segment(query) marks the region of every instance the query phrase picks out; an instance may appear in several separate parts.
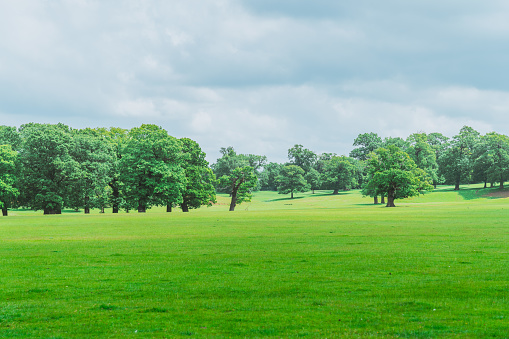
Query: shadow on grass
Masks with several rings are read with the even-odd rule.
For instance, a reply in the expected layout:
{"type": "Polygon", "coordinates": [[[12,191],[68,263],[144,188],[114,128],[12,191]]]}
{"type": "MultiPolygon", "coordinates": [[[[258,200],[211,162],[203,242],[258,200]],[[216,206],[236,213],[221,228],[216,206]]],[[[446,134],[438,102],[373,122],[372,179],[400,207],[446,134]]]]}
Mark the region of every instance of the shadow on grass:
{"type": "Polygon", "coordinates": [[[267,200],[263,202],[267,202],[284,201],[293,201],[304,198],[304,196],[297,196],[292,199],[291,197],[287,197],[275,199],[267,200]]]}
{"type": "Polygon", "coordinates": [[[509,189],[501,189],[497,187],[489,188],[461,188],[461,186],[459,191],[455,191],[452,189],[449,191],[457,192],[463,199],[468,200],[473,200],[481,198],[486,199],[498,199],[505,198],[509,197],[509,189]]]}
{"type": "Polygon", "coordinates": [[[294,198],[293,199],[289,197],[284,197],[276,199],[265,200],[264,202],[268,202],[285,201],[290,201],[298,199],[307,198],[321,197],[328,196],[339,196],[346,195],[349,193],[347,192],[340,192],[337,194],[333,194],[331,190],[330,193],[322,193],[324,192],[319,193],[311,194],[313,193],[303,196],[294,196],[294,198]]]}

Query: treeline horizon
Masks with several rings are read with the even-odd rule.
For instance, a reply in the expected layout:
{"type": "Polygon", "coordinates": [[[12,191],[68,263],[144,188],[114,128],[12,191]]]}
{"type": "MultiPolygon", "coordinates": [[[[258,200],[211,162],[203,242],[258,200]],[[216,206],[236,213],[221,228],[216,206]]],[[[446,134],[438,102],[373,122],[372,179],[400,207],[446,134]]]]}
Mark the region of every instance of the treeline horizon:
{"type": "Polygon", "coordinates": [[[185,212],[204,205],[209,206],[216,202],[216,191],[231,195],[230,211],[244,201],[249,201],[254,190],[271,190],[294,197],[294,193],[320,189],[332,190],[334,195],[342,190],[361,189],[364,195],[373,197],[376,205],[379,196],[388,207],[394,207],[394,200],[411,196],[430,190],[440,184],[453,184],[457,190],[463,184],[484,182],[485,187],[498,183],[502,189],[509,175],[509,137],[493,132],[483,135],[466,125],[452,139],[440,133],[413,133],[405,139],[398,137],[381,138],[375,133],[360,134],[353,142],[354,148],[348,156],[334,153],[316,153],[299,144],[288,149],[288,163],[268,162],[265,155],[238,154],[232,146],[221,148],[221,156],[214,164],[209,164],[198,143],[188,138],[174,138],[159,126],[146,124],[129,129],[115,128],[93,128],[75,129],[63,124],[28,123],[18,127],[0,126],[0,206],[5,217],[9,208],[24,207],[35,210],[43,210],[45,214],[60,214],[64,207],[89,212],[91,208],[111,208],[114,214],[121,209],[142,212],[153,206],[166,206],[169,213],[177,205],[185,212]]]}

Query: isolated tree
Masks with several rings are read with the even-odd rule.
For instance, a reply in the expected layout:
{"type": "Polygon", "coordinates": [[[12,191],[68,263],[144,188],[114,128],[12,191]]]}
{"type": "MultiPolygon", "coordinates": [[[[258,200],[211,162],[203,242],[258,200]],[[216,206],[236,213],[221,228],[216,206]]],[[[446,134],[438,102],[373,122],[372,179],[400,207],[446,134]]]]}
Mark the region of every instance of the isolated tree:
{"type": "Polygon", "coordinates": [[[316,189],[320,188],[322,184],[321,176],[319,172],[315,169],[311,168],[304,178],[307,182],[312,190],[312,194],[314,194],[316,189]]]}
{"type": "Polygon", "coordinates": [[[247,166],[251,167],[257,176],[259,172],[265,165],[267,160],[266,156],[257,155],[251,154],[237,154],[233,147],[230,146],[225,148],[220,148],[221,158],[217,159],[216,163],[212,164],[211,167],[213,171],[217,178],[219,178],[225,175],[229,175],[234,169],[247,166]]]}
{"type": "Polygon", "coordinates": [[[205,158],[205,154],[201,149],[198,143],[188,138],[181,138],[182,151],[183,155],[181,164],[184,170],[186,180],[186,184],[182,193],[182,199],[181,208],[183,212],[188,212],[190,208],[195,209],[203,205],[210,206],[216,202],[216,195],[214,185],[216,178],[205,158]]]}
{"type": "Polygon", "coordinates": [[[158,126],[145,124],[140,127],[129,130],[129,139],[126,143],[120,163],[120,178],[127,206],[131,208],[137,208],[139,212],[144,212],[152,206],[159,206],[182,203],[182,192],[186,184],[184,171],[181,166],[181,146],[177,139],[168,135],[166,131],[158,126]]]}
{"type": "Polygon", "coordinates": [[[440,171],[446,180],[446,182],[453,183],[455,186],[454,190],[459,190],[461,182],[468,182],[471,176],[474,162],[473,155],[475,145],[479,142],[479,133],[470,127],[464,126],[458,135],[454,136],[448,146],[439,158],[440,171]]]}
{"type": "Polygon", "coordinates": [[[344,156],[335,156],[325,163],[325,167],[322,176],[322,180],[326,188],[333,189],[333,194],[338,194],[340,190],[348,190],[357,185],[357,169],[355,163],[354,164],[355,159],[344,156]]]}
{"type": "Polygon", "coordinates": [[[317,155],[312,151],[303,147],[303,145],[297,144],[288,150],[288,157],[290,164],[295,165],[300,167],[307,173],[314,165],[317,159],[317,155]]]}
{"type": "Polygon", "coordinates": [[[350,152],[350,157],[352,157],[361,160],[366,160],[369,154],[374,151],[382,145],[382,139],[375,133],[372,132],[370,133],[359,134],[357,138],[354,141],[353,146],[359,146],[354,149],[350,152]]]}
{"type": "Polygon", "coordinates": [[[224,191],[230,194],[231,200],[229,211],[234,211],[235,207],[243,202],[251,201],[250,200],[252,196],[252,191],[256,186],[258,180],[253,168],[249,166],[235,168],[228,174],[223,175],[219,180],[219,186],[224,191]]]}
{"type": "Polygon", "coordinates": [[[15,186],[17,170],[16,161],[17,163],[17,153],[12,149],[11,145],[0,145],[0,207],[3,216],[8,216],[8,208],[11,208],[15,202],[19,194],[18,190],[15,186]]]}
{"type": "Polygon", "coordinates": [[[22,189],[20,196],[20,203],[35,210],[43,210],[45,214],[60,214],[63,207],[68,205],[69,197],[72,193],[73,188],[80,177],[79,164],[70,154],[71,140],[71,134],[68,126],[61,124],[55,125],[30,123],[21,126],[20,131],[23,142],[19,154],[21,169],[19,184],[22,189]]]}
{"type": "Polygon", "coordinates": [[[294,192],[305,192],[309,190],[309,186],[306,181],[304,177],[305,173],[303,169],[296,165],[289,165],[282,166],[279,177],[277,177],[278,189],[278,194],[291,194],[291,199],[295,198],[294,197],[294,192]]]}
{"type": "Polygon", "coordinates": [[[368,160],[368,168],[370,176],[370,181],[367,185],[376,193],[383,193],[387,198],[387,207],[395,207],[394,200],[414,196],[423,191],[432,189],[431,180],[425,172],[417,167],[415,163],[406,152],[394,145],[390,145],[386,148],[379,148],[372,154],[368,160]]]}

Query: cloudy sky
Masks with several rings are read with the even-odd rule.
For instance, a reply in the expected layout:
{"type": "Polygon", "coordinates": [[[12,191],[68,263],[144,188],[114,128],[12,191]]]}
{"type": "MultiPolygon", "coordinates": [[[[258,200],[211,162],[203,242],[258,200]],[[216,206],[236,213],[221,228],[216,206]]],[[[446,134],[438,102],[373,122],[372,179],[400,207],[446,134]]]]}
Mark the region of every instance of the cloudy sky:
{"type": "Polygon", "coordinates": [[[129,128],[145,123],[159,124],[175,137],[189,137],[198,141],[212,162],[219,157],[219,147],[233,146],[239,153],[266,154],[271,161],[285,162],[288,148],[298,143],[317,152],[349,153],[354,139],[360,133],[375,132],[382,136],[406,137],[415,131],[439,132],[452,137],[466,124],[483,133],[494,131],[509,135],[509,2],[505,0],[461,1],[358,0],[354,1],[320,0],[28,0],[0,0],[0,124],[16,126],[29,122],[64,123],[76,128],[115,126],[129,128]]]}

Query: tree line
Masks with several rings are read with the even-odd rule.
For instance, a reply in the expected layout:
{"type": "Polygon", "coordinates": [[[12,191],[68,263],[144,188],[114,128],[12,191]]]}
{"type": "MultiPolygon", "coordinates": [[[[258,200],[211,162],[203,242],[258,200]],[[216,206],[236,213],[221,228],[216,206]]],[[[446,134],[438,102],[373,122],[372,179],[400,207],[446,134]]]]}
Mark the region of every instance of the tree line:
{"type": "Polygon", "coordinates": [[[216,192],[227,193],[231,198],[229,210],[233,211],[238,204],[250,200],[254,190],[271,190],[294,197],[295,193],[319,190],[332,190],[332,194],[351,189],[362,189],[363,195],[373,197],[375,203],[387,201],[387,207],[394,207],[394,200],[412,196],[430,190],[440,184],[453,184],[457,191],[463,183],[484,182],[485,186],[499,184],[502,189],[509,174],[509,137],[493,132],[482,135],[470,127],[464,126],[455,137],[449,138],[439,133],[414,133],[405,139],[389,137],[383,139],[375,133],[360,134],[354,141],[354,148],[348,156],[326,153],[317,154],[301,145],[295,145],[288,150],[288,163],[268,162],[264,155],[238,154],[233,147],[222,148],[220,158],[210,166],[197,142],[187,138],[175,139],[159,126],[145,124],[128,130],[119,128],[74,129],[62,124],[42,124],[30,123],[18,127],[0,126],[0,206],[5,216],[9,207],[25,207],[36,210],[43,210],[45,214],[60,214],[63,208],[82,209],[88,214],[91,208],[111,208],[114,214],[121,209],[142,212],[153,206],[166,206],[169,213],[177,205],[185,212],[204,205],[209,206],[216,202],[216,192]]]}

